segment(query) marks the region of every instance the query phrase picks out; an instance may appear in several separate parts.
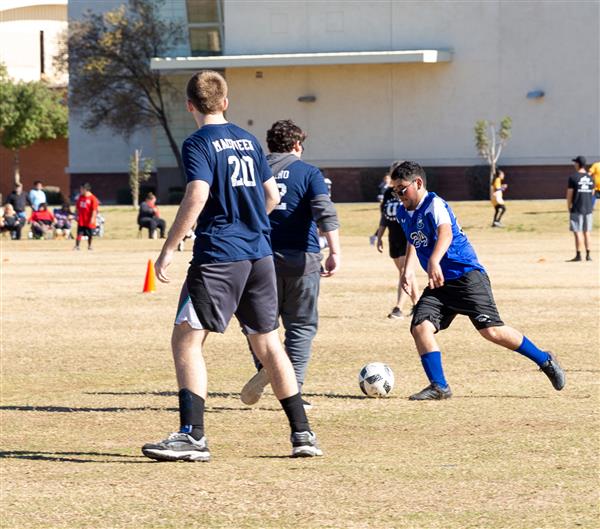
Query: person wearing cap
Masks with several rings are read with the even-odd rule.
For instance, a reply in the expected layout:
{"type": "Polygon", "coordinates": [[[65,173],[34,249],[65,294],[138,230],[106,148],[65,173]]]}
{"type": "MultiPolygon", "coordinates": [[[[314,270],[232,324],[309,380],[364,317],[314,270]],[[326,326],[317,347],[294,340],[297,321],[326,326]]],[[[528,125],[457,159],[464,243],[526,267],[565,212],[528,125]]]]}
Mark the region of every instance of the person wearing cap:
{"type": "Polygon", "coordinates": [[[569,177],[566,197],[568,210],[570,215],[570,230],[574,233],[576,252],[576,256],[568,261],[573,262],[582,261],[582,251],[585,246],[586,254],[586,261],[591,261],[590,250],[590,246],[591,238],[590,234],[593,222],[593,207],[594,181],[591,175],[586,171],[586,159],[582,156],[578,156],[572,159],[576,172],[569,177]]]}

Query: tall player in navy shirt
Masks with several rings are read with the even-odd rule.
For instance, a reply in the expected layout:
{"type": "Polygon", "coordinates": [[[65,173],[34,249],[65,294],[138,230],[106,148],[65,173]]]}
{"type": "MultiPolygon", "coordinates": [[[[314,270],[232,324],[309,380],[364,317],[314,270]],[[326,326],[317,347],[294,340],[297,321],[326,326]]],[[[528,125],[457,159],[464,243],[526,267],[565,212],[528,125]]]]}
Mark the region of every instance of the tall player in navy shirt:
{"type": "Polygon", "coordinates": [[[210,455],[204,431],[204,410],[207,393],[207,375],[201,347],[210,331],[223,333],[234,313],[255,352],[270,375],[271,385],[287,416],[291,427],[292,457],[318,456],[322,454],[308,422],[292,366],[279,340],[275,271],[269,237],[270,229],[267,215],[280,201],[278,189],[258,140],[246,131],[226,121],[224,114],[228,106],[226,81],[219,73],[205,70],[192,76],[187,85],[187,107],[199,128],[183,142],[182,154],[187,180],[185,194],[167,239],[155,264],[156,276],[161,282],[169,283],[167,271],[179,242],[196,222],[193,257],[180,297],[172,338],[172,346],[179,391],[180,429],[161,442],[145,444],[142,449],[145,456],[159,460],[209,461],[210,455]]]}
{"type": "Polygon", "coordinates": [[[410,295],[414,268],[411,264],[417,258],[424,269],[428,272],[429,282],[415,308],[411,324],[411,331],[430,385],[410,397],[410,400],[438,400],[450,398],[452,393],[443,373],[440,349],[434,336],[435,333],[448,327],[457,314],[466,315],[483,337],[492,342],[519,353],[535,362],[548,377],[556,390],[561,390],[565,384],[564,372],[554,357],[548,352],[542,351],[520,332],[504,324],[500,318],[493,296],[489,279],[484,268],[479,262],[473,248],[460,227],[450,206],[438,196],[426,190],[426,174],[422,167],[415,162],[407,161],[394,168],[391,175],[393,189],[402,206],[398,208],[397,215],[409,243],[402,283],[403,287],[410,295]]]}

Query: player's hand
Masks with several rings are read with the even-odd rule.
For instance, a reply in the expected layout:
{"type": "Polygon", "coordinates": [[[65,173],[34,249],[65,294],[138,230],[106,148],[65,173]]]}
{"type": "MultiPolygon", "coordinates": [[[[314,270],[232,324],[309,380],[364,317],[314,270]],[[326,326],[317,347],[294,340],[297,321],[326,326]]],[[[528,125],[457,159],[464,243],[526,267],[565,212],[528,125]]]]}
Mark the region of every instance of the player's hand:
{"type": "Polygon", "coordinates": [[[429,279],[428,285],[430,289],[438,288],[444,285],[444,278],[443,273],[441,267],[439,263],[435,263],[430,260],[428,263],[427,271],[429,279]]]}
{"type": "Polygon", "coordinates": [[[381,237],[378,237],[377,240],[376,245],[377,249],[381,254],[383,251],[383,241],[381,237]]]}
{"type": "Polygon", "coordinates": [[[338,270],[341,262],[341,258],[340,254],[336,254],[330,253],[325,262],[323,267],[323,271],[320,272],[321,277],[329,277],[335,274],[338,270]]]}
{"type": "Polygon", "coordinates": [[[171,263],[173,255],[173,251],[162,251],[154,265],[156,278],[163,283],[169,283],[170,279],[166,272],[168,267],[171,263]]]}
{"type": "Polygon", "coordinates": [[[413,289],[412,287],[414,283],[414,272],[408,272],[405,270],[402,274],[400,280],[401,287],[408,296],[412,298],[413,294],[413,289]]]}

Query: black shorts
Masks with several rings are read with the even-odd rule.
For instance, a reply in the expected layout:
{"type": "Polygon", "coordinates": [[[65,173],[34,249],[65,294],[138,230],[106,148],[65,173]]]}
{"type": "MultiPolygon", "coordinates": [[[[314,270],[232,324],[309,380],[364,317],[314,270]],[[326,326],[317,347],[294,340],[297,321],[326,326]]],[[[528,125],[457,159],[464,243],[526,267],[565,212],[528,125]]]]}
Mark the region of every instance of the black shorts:
{"type": "Polygon", "coordinates": [[[490,327],[505,325],[499,315],[493,296],[489,279],[486,274],[478,270],[474,270],[457,279],[448,281],[441,287],[433,289],[426,287],[414,310],[411,327],[415,326],[426,320],[430,321],[436,328],[436,332],[448,328],[457,314],[468,316],[474,326],[479,330],[490,327]]]}
{"type": "Polygon", "coordinates": [[[403,230],[399,225],[398,228],[393,230],[390,227],[388,238],[389,254],[391,258],[395,259],[396,258],[403,257],[406,255],[407,245],[407,241],[403,230]]]}
{"type": "Polygon", "coordinates": [[[88,227],[81,226],[77,226],[77,235],[92,237],[93,235],[93,229],[88,227]]]}
{"type": "Polygon", "coordinates": [[[260,259],[221,263],[191,264],[180,295],[175,323],[176,325],[186,322],[194,329],[203,329],[223,334],[234,313],[245,334],[258,334],[266,333],[278,328],[278,308],[276,278],[272,255],[260,259]]]}

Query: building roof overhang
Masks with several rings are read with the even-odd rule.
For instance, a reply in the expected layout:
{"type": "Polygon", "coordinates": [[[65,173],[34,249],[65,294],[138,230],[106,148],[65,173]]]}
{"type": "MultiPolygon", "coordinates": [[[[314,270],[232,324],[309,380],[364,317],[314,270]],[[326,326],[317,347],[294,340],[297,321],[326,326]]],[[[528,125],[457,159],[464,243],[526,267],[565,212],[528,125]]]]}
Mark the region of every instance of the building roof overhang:
{"type": "Polygon", "coordinates": [[[287,53],[279,54],[203,56],[164,58],[152,58],[151,63],[151,69],[166,72],[195,71],[205,69],[243,68],[254,68],[306,66],[363,65],[375,64],[428,63],[450,62],[452,58],[452,51],[447,49],[423,49],[415,50],[374,51],[350,52],[287,53]]]}

